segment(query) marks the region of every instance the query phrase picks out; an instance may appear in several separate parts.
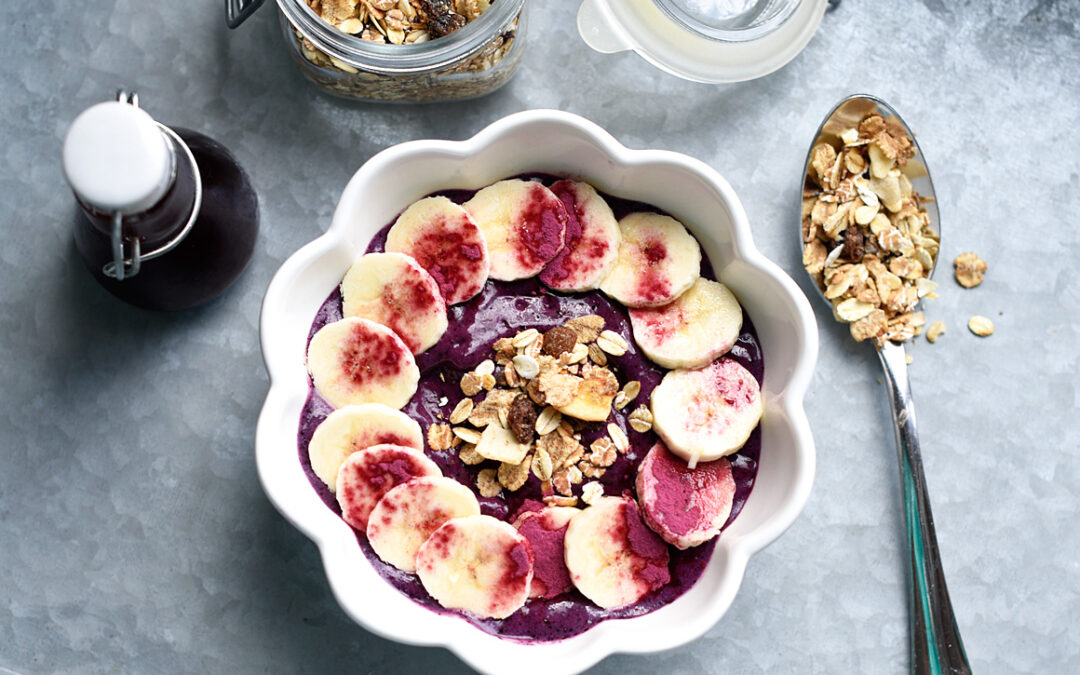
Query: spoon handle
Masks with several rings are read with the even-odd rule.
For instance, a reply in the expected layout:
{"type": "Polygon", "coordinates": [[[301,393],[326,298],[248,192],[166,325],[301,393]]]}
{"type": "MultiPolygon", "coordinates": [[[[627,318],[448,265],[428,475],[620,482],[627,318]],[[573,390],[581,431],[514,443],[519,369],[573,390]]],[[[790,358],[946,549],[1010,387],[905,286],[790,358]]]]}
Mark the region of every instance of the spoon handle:
{"type": "Polygon", "coordinates": [[[902,345],[886,341],[877,352],[885,371],[892,407],[903,485],[905,516],[911,568],[911,652],[912,672],[919,674],[957,673],[968,675],[971,671],[956,623],[941,563],[922,463],[914,408],[907,374],[905,352],[902,345]]]}

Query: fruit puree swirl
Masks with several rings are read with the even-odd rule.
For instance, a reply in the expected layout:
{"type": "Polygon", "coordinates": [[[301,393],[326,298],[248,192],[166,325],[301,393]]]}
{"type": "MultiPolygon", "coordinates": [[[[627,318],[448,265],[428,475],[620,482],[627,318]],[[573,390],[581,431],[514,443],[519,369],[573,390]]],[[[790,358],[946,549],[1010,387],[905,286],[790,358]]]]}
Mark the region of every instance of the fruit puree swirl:
{"type": "Polygon", "coordinates": [[[652,206],[599,193],[587,182],[526,174],[474,191],[448,190],[417,201],[381,230],[320,308],[311,327],[308,354],[311,387],[297,433],[301,464],[322,500],[356,530],[358,544],[382,577],[419,604],[439,612],[450,612],[497,636],[522,641],[564,640],[606,619],[638,616],[670,603],[696,583],[710,559],[716,538],[741,510],[755,482],[760,446],[762,354],[755,330],[732,292],[716,279],[696,240],[680,222],[652,206]]]}

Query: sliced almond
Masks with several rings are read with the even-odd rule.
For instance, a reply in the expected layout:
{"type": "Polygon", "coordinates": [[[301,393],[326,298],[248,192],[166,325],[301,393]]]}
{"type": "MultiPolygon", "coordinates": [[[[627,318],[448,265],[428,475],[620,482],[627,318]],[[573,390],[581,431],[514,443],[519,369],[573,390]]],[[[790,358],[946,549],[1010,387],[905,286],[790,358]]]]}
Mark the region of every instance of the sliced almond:
{"type": "Polygon", "coordinates": [[[925,297],[933,299],[937,297],[936,291],[937,287],[937,283],[925,278],[916,279],[916,289],[918,297],[921,298],[925,297]]]}
{"type": "Polygon", "coordinates": [[[514,357],[512,361],[514,368],[518,375],[525,379],[534,379],[540,372],[540,366],[537,360],[531,356],[526,354],[522,354],[514,357]]]}
{"type": "Polygon", "coordinates": [[[498,424],[489,424],[476,442],[476,451],[486,458],[506,463],[515,464],[522,462],[528,453],[531,445],[519,443],[511,431],[498,424]]]}
{"type": "Polygon", "coordinates": [[[895,160],[888,158],[877,143],[873,143],[868,146],[868,152],[870,160],[871,176],[875,178],[882,178],[887,175],[893,168],[895,164],[895,160]]]}
{"type": "Polygon", "coordinates": [[[874,217],[869,224],[871,233],[875,235],[879,235],[884,232],[892,228],[891,223],[886,215],[880,212],[874,216],[874,217]]]}
{"type": "Polygon", "coordinates": [[[842,320],[850,323],[856,321],[868,315],[877,308],[874,304],[857,300],[858,299],[850,298],[839,303],[836,307],[836,316],[842,320]]]}
{"type": "Polygon", "coordinates": [[[902,203],[902,197],[899,183],[898,176],[890,173],[880,178],[872,178],[870,182],[871,190],[879,197],[882,204],[890,211],[895,213],[900,210],[902,203]]]}
{"type": "Polygon", "coordinates": [[[842,243],[841,245],[836,246],[829,252],[824,261],[823,268],[824,269],[831,267],[837,262],[845,247],[842,243]]]}
{"type": "Polygon", "coordinates": [[[482,436],[480,432],[472,428],[458,426],[453,428],[453,434],[466,443],[476,444],[480,441],[482,436]]]}
{"type": "Polygon", "coordinates": [[[861,225],[868,225],[879,212],[879,207],[876,205],[865,205],[856,209],[854,213],[855,222],[861,225]]]}

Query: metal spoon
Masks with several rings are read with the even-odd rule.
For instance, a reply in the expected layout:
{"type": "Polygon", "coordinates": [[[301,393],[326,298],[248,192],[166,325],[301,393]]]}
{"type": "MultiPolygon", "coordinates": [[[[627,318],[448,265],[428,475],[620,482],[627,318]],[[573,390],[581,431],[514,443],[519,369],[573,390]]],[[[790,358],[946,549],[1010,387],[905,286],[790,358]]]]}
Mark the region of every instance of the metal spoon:
{"type": "MultiPolygon", "coordinates": [[[[941,563],[921,458],[914,407],[907,372],[905,351],[902,344],[885,340],[876,349],[885,372],[892,408],[904,494],[906,528],[910,554],[911,590],[910,616],[911,624],[911,662],[914,673],[971,673],[956,623],[941,563]]],[[[876,111],[884,117],[893,117],[900,122],[915,145],[916,154],[908,163],[922,160],[922,154],[910,129],[894,109],[878,98],[867,95],[855,95],[842,100],[823,121],[808,152],[802,180],[807,178],[813,148],[820,140],[839,139],[840,133],[857,125],[865,114],[876,111]]],[[[932,183],[928,171],[925,176],[911,179],[914,188],[923,197],[933,230],[940,234],[939,216],[932,183]]],[[[819,288],[819,294],[825,302],[829,302],[819,288]]]]}

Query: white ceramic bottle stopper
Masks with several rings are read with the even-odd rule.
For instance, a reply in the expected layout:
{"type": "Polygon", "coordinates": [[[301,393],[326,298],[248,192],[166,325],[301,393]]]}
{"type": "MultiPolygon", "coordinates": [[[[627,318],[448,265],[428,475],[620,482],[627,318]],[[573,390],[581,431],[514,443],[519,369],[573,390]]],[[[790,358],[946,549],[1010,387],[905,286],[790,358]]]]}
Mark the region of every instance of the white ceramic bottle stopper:
{"type": "Polygon", "coordinates": [[[104,213],[118,212],[128,215],[145,211],[163,197],[171,184],[174,167],[174,156],[165,135],[150,115],[134,105],[117,101],[98,103],[82,112],[72,123],[65,137],[62,152],[63,169],[66,179],[80,200],[94,209],[104,213]]]}
{"type": "Polygon", "coordinates": [[[117,101],[99,103],[82,112],[72,123],[65,137],[62,150],[62,164],[65,177],[77,197],[85,207],[111,218],[113,223],[111,235],[115,259],[107,274],[119,280],[138,274],[140,258],[138,239],[134,241],[133,265],[125,264],[123,217],[145,212],[164,197],[173,183],[176,167],[175,153],[166,135],[150,115],[138,107],[138,97],[121,92],[117,101]]]}

